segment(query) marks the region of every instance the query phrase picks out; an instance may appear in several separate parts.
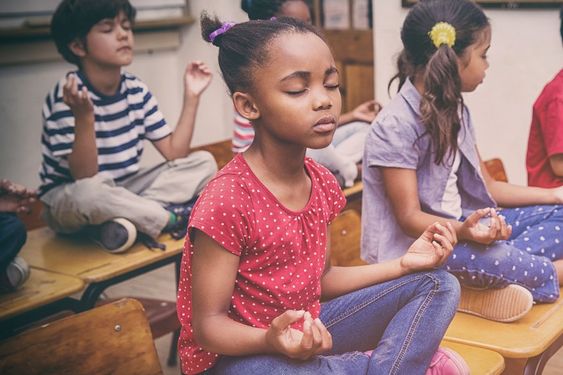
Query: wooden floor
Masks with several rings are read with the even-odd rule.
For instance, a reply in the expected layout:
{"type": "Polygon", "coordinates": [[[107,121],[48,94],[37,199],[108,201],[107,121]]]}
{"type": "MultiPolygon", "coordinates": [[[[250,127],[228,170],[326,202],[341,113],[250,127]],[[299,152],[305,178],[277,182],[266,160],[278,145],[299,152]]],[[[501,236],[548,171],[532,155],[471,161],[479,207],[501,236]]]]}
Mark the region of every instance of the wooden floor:
{"type": "MultiPolygon", "coordinates": [[[[109,297],[132,296],[142,296],[153,297],[162,299],[175,300],[174,267],[170,265],[110,288],[106,293],[109,297]]],[[[171,335],[166,335],[156,340],[156,345],[162,365],[163,371],[165,375],[176,375],[180,374],[179,367],[169,368],[166,363],[171,340],[171,335]]],[[[543,373],[545,375],[559,375],[563,374],[563,348],[550,360],[543,373]]]]}

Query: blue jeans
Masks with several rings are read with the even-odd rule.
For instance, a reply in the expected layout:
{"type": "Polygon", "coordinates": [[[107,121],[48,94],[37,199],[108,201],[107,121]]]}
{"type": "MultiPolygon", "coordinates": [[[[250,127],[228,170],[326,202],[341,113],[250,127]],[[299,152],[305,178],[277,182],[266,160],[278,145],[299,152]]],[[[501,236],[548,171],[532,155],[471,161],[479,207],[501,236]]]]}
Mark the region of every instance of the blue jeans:
{"type": "Polygon", "coordinates": [[[21,220],[13,213],[0,212],[0,272],[5,272],[5,271],[9,264],[17,255],[23,246],[27,238],[26,229],[21,220]]]}
{"type": "Polygon", "coordinates": [[[518,284],[530,290],[536,302],[554,302],[559,296],[559,284],[557,274],[552,261],[563,259],[563,206],[551,205],[540,205],[506,209],[500,210],[500,214],[506,218],[506,222],[512,225],[512,235],[508,241],[497,241],[489,245],[483,245],[471,242],[463,242],[458,244],[446,264],[446,269],[456,275],[463,285],[480,288],[501,288],[511,284],[518,284]]]}
{"type": "Polygon", "coordinates": [[[333,347],[331,351],[322,355],[317,355],[306,361],[293,360],[281,355],[256,355],[241,357],[222,356],[214,367],[207,372],[211,374],[352,374],[424,374],[456,310],[459,299],[459,283],[452,275],[444,271],[439,270],[430,272],[413,274],[397,279],[365,288],[334,299],[322,304],[320,318],[333,337],[333,347]],[[363,352],[374,349],[370,356],[363,352]]]}

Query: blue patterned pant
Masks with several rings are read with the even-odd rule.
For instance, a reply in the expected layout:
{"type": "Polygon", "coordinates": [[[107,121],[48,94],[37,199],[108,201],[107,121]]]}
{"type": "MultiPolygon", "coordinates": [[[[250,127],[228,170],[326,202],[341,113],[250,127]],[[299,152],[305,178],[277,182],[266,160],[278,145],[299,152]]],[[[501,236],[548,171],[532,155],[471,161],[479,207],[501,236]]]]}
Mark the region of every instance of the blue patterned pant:
{"type": "Polygon", "coordinates": [[[563,259],[563,206],[553,205],[539,205],[499,210],[499,214],[504,216],[507,223],[512,225],[512,237],[507,241],[497,241],[489,245],[483,245],[472,242],[461,242],[457,245],[445,266],[447,270],[456,275],[463,285],[480,288],[488,287],[495,288],[501,288],[511,284],[518,284],[530,290],[536,302],[553,302],[559,297],[559,284],[556,271],[552,262],[559,259],[563,259]]]}

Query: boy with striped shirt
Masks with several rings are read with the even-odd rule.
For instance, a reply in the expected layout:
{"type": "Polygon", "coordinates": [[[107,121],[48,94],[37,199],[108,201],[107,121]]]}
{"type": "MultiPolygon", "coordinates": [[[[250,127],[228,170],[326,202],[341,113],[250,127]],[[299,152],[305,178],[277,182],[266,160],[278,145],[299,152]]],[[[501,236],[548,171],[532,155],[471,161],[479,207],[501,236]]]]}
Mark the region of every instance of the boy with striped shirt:
{"type": "Polygon", "coordinates": [[[159,109],[156,100],[143,82],[133,75],[121,70],[132,62],[133,35],[131,27],[135,16],[135,10],[127,0],[63,0],[52,18],[51,31],[59,52],[67,61],[76,65],[78,70],[67,74],[47,96],[43,109],[42,155],[40,197],[45,206],[44,216],[50,226],[59,233],[71,233],[86,229],[107,250],[115,253],[127,250],[134,242],[138,231],[154,239],[162,232],[181,230],[185,227],[189,207],[186,203],[196,196],[217,169],[213,156],[205,152],[190,153],[190,145],[200,96],[211,82],[211,72],[202,62],[192,62],[187,67],[184,80],[184,100],[181,114],[174,131],[167,123],[159,109]],[[150,140],[166,161],[150,168],[140,168],[139,164],[143,149],[144,138],[150,140]]]}

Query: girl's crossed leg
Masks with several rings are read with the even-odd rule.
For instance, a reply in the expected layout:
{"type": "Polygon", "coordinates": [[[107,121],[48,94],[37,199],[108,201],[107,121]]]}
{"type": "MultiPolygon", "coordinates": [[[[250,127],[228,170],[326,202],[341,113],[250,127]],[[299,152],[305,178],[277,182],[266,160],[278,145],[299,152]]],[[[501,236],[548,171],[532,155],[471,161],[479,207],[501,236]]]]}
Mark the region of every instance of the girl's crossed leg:
{"type": "Polygon", "coordinates": [[[325,355],[318,355],[306,361],[292,360],[280,355],[259,355],[243,357],[234,357],[222,356],[214,368],[209,371],[213,374],[239,374],[262,373],[271,375],[280,374],[424,374],[455,312],[459,298],[459,284],[453,276],[443,270],[414,274],[359,290],[337,298],[322,304],[320,318],[333,337],[333,349],[325,355]],[[373,349],[371,356],[363,353],[373,349]]]}
{"type": "Polygon", "coordinates": [[[563,260],[563,210],[561,206],[553,205],[546,205],[506,209],[502,209],[500,213],[512,227],[513,232],[509,241],[498,241],[488,245],[484,245],[473,243],[459,243],[455,248],[446,265],[446,269],[456,275],[463,285],[481,288],[501,288],[511,284],[518,284],[530,290],[535,301],[540,302],[553,302],[559,297],[559,282],[557,272],[552,261],[563,260]]]}

